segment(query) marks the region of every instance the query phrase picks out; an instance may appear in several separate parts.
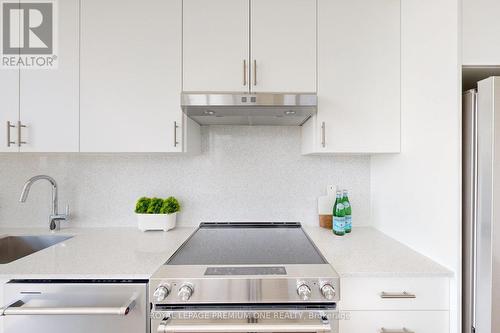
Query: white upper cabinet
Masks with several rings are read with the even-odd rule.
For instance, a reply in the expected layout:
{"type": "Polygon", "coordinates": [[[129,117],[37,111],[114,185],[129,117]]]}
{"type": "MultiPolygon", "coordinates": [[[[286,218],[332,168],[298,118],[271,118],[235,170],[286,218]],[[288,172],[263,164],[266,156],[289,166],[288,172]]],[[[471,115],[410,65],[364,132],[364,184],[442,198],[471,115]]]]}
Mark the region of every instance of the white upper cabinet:
{"type": "Polygon", "coordinates": [[[139,2],[127,0],[82,0],[81,11],[81,113],[80,118],[81,152],[182,152],[187,150],[185,136],[187,130],[199,131],[196,125],[188,124],[180,107],[182,49],[182,0],[147,0],[139,2]]]}
{"type": "Polygon", "coordinates": [[[0,103],[0,152],[16,152],[20,150],[17,143],[17,123],[19,119],[19,70],[15,69],[0,69],[0,88],[1,94],[0,103]]]}
{"type": "Polygon", "coordinates": [[[499,41],[500,33],[500,21],[498,18],[500,11],[500,1],[496,0],[463,0],[462,21],[463,27],[462,31],[463,63],[465,65],[479,66],[483,65],[492,65],[496,66],[500,65],[500,45],[499,41]]]}
{"type": "Polygon", "coordinates": [[[25,127],[21,128],[22,141],[27,142],[21,145],[20,152],[78,152],[79,148],[79,49],[78,41],[79,27],[79,0],[67,0],[57,2],[56,17],[57,28],[56,32],[57,46],[54,51],[57,57],[57,67],[53,69],[20,69],[20,121],[25,127]]]}
{"type": "Polygon", "coordinates": [[[395,153],[400,151],[400,0],[367,1],[363,0],[318,0],[318,113],[303,125],[302,134],[302,150],[303,154],[318,153],[395,153]]]}
{"type": "MultiPolygon", "coordinates": [[[[57,57],[56,66],[39,68],[2,69],[0,76],[0,88],[2,92],[0,119],[0,137],[4,140],[0,146],[0,151],[7,152],[77,152],[79,148],[78,68],[79,52],[78,41],[79,9],[78,0],[68,0],[56,3],[53,13],[54,17],[54,42],[53,54],[57,57]],[[11,142],[9,147],[7,140],[11,142]]],[[[30,38],[29,42],[24,41],[24,47],[32,47],[30,38]]],[[[37,59],[46,59],[52,55],[40,56],[36,55],[37,59]]],[[[24,15],[32,15],[31,11],[24,15]]]]}
{"type": "Polygon", "coordinates": [[[316,92],[316,0],[184,0],[183,17],[183,91],[262,92],[316,92]]]}
{"type": "Polygon", "coordinates": [[[183,91],[249,91],[249,0],[183,0],[183,91]]]}
{"type": "Polygon", "coordinates": [[[257,92],[316,92],[316,0],[251,0],[251,67],[252,85],[251,90],[257,92]]]}

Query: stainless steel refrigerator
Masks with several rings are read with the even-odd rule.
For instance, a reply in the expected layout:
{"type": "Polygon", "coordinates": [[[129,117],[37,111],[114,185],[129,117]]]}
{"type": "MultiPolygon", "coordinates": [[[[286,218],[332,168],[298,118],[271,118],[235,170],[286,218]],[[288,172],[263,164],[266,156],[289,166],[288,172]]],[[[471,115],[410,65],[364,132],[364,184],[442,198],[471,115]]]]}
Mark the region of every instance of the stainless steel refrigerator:
{"type": "Polygon", "coordinates": [[[478,82],[478,90],[471,90],[464,93],[463,98],[463,282],[463,332],[490,333],[500,332],[500,77],[491,77],[478,82]]]}

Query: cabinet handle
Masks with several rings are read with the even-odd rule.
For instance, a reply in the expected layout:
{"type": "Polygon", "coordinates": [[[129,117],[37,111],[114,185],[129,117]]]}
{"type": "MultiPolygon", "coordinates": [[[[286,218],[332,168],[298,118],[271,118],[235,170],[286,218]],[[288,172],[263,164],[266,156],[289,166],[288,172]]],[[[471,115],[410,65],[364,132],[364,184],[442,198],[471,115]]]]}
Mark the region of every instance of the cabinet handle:
{"type": "Polygon", "coordinates": [[[416,298],[416,295],[414,294],[409,293],[405,291],[404,291],[400,293],[393,293],[385,292],[383,291],[380,296],[383,299],[412,299],[416,298]]]}
{"type": "Polygon", "coordinates": [[[254,82],[254,86],[258,85],[257,84],[257,62],[255,59],[253,62],[253,72],[254,82]]]}
{"type": "Polygon", "coordinates": [[[178,126],[176,121],[174,121],[174,147],[178,147],[176,146],[180,143],[177,140],[177,128],[180,126],[178,126]]]}
{"type": "Polygon", "coordinates": [[[410,330],[406,328],[398,329],[391,329],[381,328],[380,331],[380,333],[415,333],[415,332],[410,330]]]}
{"type": "Polygon", "coordinates": [[[26,303],[22,300],[19,300],[6,307],[3,309],[0,308],[0,316],[31,315],[59,315],[57,316],[66,315],[115,315],[126,316],[135,308],[136,304],[135,295],[124,304],[113,307],[77,307],[79,306],[71,307],[22,307],[26,303]]]}
{"type": "Polygon", "coordinates": [[[298,322],[278,324],[254,323],[230,324],[207,324],[181,320],[177,323],[173,318],[169,317],[161,322],[157,330],[158,333],[191,332],[205,333],[218,332],[238,333],[249,332],[260,333],[283,332],[332,332],[332,328],[328,319],[321,319],[318,323],[298,322]]]}
{"type": "Polygon", "coordinates": [[[16,143],[15,141],[11,141],[11,128],[15,128],[16,126],[10,123],[12,122],[8,121],[7,122],[7,147],[10,147],[11,145],[16,143]]]}
{"type": "Polygon", "coordinates": [[[326,126],[325,122],[322,122],[321,129],[321,144],[324,149],[326,146],[326,126]]]}
{"type": "Polygon", "coordinates": [[[26,143],[28,142],[22,141],[22,128],[26,128],[27,127],[26,125],[22,125],[21,121],[18,121],[18,147],[21,147],[23,143],[24,144],[28,144],[26,143]]]}
{"type": "Polygon", "coordinates": [[[247,68],[246,59],[244,59],[243,62],[243,85],[246,86],[247,84],[247,68]]]}

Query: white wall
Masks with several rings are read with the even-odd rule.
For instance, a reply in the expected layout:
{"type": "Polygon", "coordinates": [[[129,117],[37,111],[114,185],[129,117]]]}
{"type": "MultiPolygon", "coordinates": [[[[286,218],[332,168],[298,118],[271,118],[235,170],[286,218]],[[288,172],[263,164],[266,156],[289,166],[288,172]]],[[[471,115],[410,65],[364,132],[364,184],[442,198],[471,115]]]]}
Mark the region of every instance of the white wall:
{"type": "Polygon", "coordinates": [[[300,156],[300,127],[219,127],[203,128],[203,153],[197,156],[185,156],[161,154],[95,154],[91,155],[63,154],[0,154],[0,226],[34,226],[47,227],[47,220],[50,210],[50,193],[48,184],[40,183],[34,185],[26,203],[17,202],[24,182],[31,176],[44,173],[53,176],[60,185],[60,205],[62,209],[68,201],[72,210],[72,218],[69,223],[74,226],[136,226],[136,221],[133,212],[136,199],[142,195],[160,196],[175,195],[180,199],[184,209],[179,221],[181,225],[195,225],[202,221],[300,221],[306,224],[317,224],[317,197],[325,194],[327,184],[339,184],[351,190],[354,225],[368,224],[370,211],[370,166],[369,157],[300,156]]]}
{"type": "Polygon", "coordinates": [[[462,0],[463,6],[463,64],[471,66],[482,66],[487,65],[500,66],[500,44],[498,38],[500,35],[500,24],[499,20],[500,6],[500,1],[496,0],[462,0]]]}
{"type": "Polygon", "coordinates": [[[458,308],[459,297],[460,247],[461,154],[460,150],[461,130],[459,75],[459,49],[458,32],[459,5],[456,0],[402,0],[402,153],[398,155],[386,155],[374,156],[371,162],[372,222],[375,227],[449,268],[458,274],[452,284],[452,332],[457,332],[459,319],[458,308]]]}

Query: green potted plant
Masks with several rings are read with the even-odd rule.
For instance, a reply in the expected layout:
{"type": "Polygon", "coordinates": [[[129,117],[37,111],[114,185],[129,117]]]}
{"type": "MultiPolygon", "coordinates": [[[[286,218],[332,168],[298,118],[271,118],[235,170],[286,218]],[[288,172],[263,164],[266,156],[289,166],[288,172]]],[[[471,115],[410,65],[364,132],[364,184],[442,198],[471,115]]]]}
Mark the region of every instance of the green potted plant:
{"type": "Polygon", "coordinates": [[[138,218],[138,226],[141,231],[153,230],[162,230],[166,231],[172,229],[176,226],[176,217],[181,208],[177,199],[171,196],[166,199],[156,198],[151,198],[143,197],[138,200],[136,204],[135,212],[138,218]]]}

